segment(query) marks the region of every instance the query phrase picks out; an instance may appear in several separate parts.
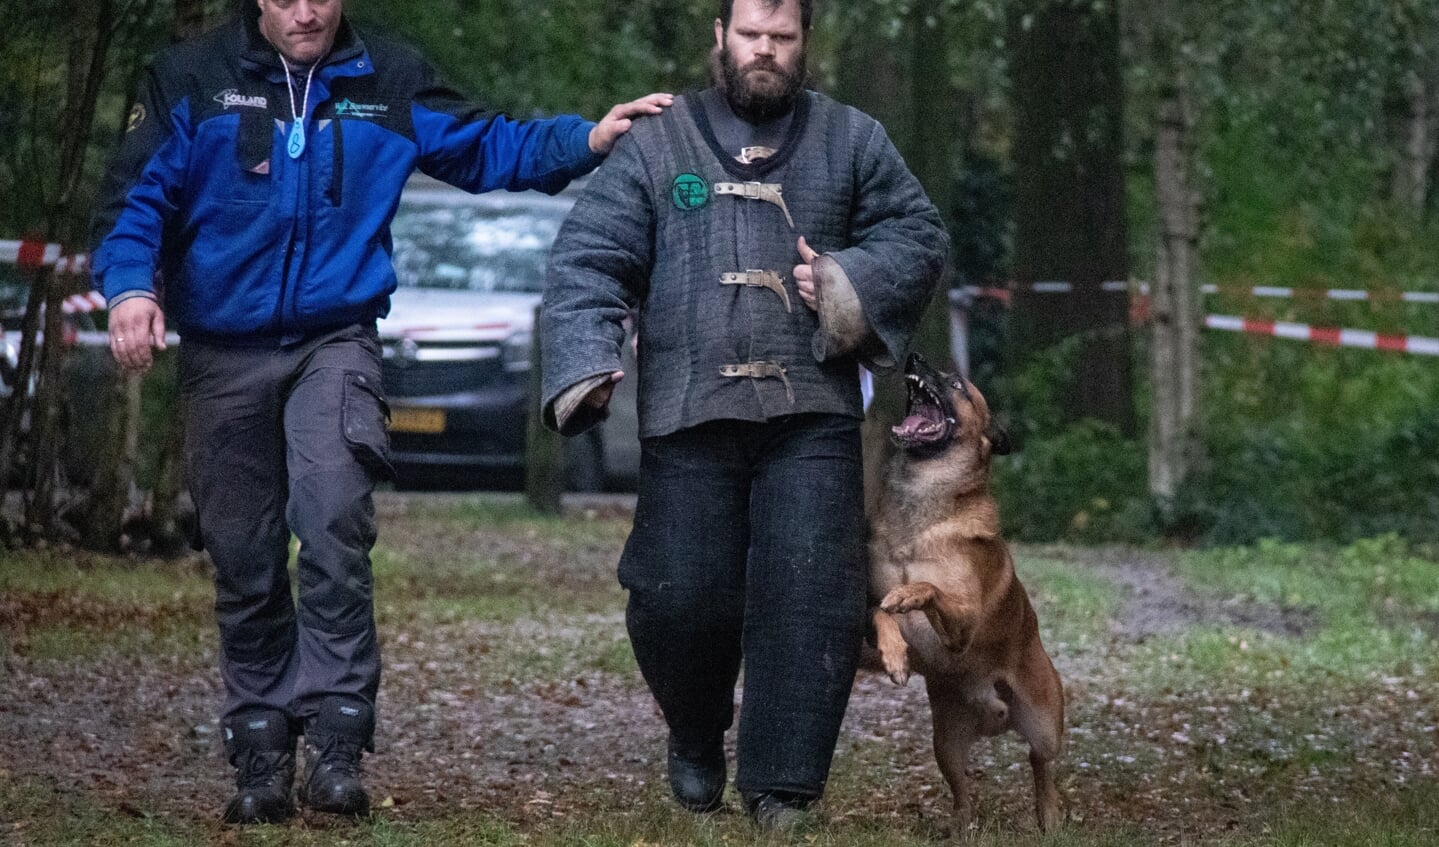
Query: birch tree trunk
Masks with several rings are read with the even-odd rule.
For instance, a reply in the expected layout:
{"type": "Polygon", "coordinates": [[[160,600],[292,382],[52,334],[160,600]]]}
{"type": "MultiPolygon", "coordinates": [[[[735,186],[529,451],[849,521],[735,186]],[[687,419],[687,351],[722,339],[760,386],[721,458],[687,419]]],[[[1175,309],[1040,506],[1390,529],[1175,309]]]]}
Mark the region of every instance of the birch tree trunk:
{"type": "Polygon", "coordinates": [[[1152,399],[1149,447],[1149,489],[1162,515],[1169,516],[1175,498],[1198,459],[1197,419],[1198,403],[1198,332],[1200,316],[1198,273],[1199,212],[1197,194],[1192,183],[1193,120],[1188,93],[1181,77],[1160,97],[1155,134],[1154,167],[1160,222],[1152,297],[1152,334],[1150,360],[1152,399]]]}
{"type": "MultiPolygon", "coordinates": [[[[1439,68],[1427,67],[1420,69],[1410,69],[1402,80],[1405,108],[1400,134],[1400,151],[1392,177],[1391,195],[1394,202],[1415,220],[1422,218],[1429,193],[1432,167],[1436,151],[1436,129],[1435,110],[1439,105],[1438,79],[1439,68]]],[[[1435,64],[1431,61],[1423,64],[1431,66],[1435,64]]]]}

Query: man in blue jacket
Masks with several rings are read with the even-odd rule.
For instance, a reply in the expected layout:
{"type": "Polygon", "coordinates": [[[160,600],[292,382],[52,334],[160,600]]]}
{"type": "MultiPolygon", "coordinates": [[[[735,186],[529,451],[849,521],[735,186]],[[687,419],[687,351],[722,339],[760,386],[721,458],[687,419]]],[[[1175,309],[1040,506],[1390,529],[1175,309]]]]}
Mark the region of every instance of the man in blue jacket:
{"type": "Polygon", "coordinates": [[[159,54],[145,76],[96,213],[95,277],[110,306],[110,345],[118,364],[131,372],[145,371],[164,342],[167,319],[180,333],[179,372],[186,427],[185,451],[201,540],[213,559],[225,698],[222,717],[227,755],[237,774],[237,792],[223,812],[228,823],[279,822],[291,816],[297,737],[305,736],[305,769],[298,800],[313,809],[347,815],[366,815],[370,801],[359,776],[362,752],[372,747],[380,663],[374,620],[369,552],[376,538],[371,495],[375,482],[390,474],[376,319],[386,314],[394,284],[389,226],[406,179],[416,169],[470,191],[537,189],[553,193],[597,165],[636,116],[658,113],[671,98],[657,94],[615,107],[597,125],[573,116],[519,123],[468,104],[415,53],[381,37],[361,36],[342,13],[343,0],[258,0],[237,21],[159,54]],[[291,533],[298,537],[299,608],[291,599],[287,563],[291,533]]]}

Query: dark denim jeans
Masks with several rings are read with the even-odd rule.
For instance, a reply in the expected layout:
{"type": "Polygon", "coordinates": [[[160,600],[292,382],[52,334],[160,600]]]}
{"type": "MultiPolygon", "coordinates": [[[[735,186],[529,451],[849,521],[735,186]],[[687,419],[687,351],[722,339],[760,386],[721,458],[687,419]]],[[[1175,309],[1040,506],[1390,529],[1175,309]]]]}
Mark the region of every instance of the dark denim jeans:
{"type": "Polygon", "coordinates": [[[288,347],[246,348],[185,341],[180,348],[180,382],[185,416],[187,468],[202,541],[215,566],[221,673],[226,689],[223,717],[260,709],[279,709],[297,722],[313,716],[326,695],[348,695],[373,705],[380,678],[380,656],[374,623],[369,552],[376,539],[372,497],[375,481],[388,473],[387,411],[380,381],[380,346],[373,326],[353,326],[288,347]],[[301,543],[297,561],[298,607],[292,598],[288,564],[292,531],[301,543]]]}
{"type": "Polygon", "coordinates": [[[742,792],[784,791],[816,798],[823,792],[856,668],[864,627],[866,588],[859,421],[835,415],[793,415],[767,422],[717,421],[643,442],[636,521],[619,566],[620,582],[630,593],[626,620],[637,660],[676,740],[703,743],[717,740],[733,722],[735,685],[743,658],[744,687],[738,738],[737,788],[742,792]]]}

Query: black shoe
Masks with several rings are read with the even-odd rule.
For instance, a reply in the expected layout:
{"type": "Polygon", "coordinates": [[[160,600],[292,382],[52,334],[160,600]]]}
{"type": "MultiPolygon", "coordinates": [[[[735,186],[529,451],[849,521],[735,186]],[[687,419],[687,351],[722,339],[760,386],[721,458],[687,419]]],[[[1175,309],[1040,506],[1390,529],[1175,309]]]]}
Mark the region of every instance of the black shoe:
{"type": "Polygon", "coordinates": [[[224,734],[229,761],[236,769],[237,794],[227,802],[222,818],[223,823],[236,825],[283,823],[294,814],[291,792],[295,774],[295,737],[291,734],[287,717],[282,712],[266,710],[239,715],[225,721],[224,734]]]}
{"type": "Polygon", "coordinates": [[[369,797],[361,781],[361,758],[373,732],[375,716],[371,707],[359,700],[339,697],[329,697],[321,705],[320,712],[308,722],[305,734],[305,778],[299,792],[300,803],[317,811],[356,817],[368,816],[370,805],[369,797]]]}
{"type": "Polygon", "coordinates": [[[759,829],[780,834],[792,834],[807,828],[813,820],[809,808],[814,798],[785,792],[762,792],[757,794],[745,794],[746,810],[759,829]]]}
{"type": "Polygon", "coordinates": [[[693,743],[677,742],[672,735],[668,743],[668,778],[673,794],[680,805],[689,811],[697,813],[708,813],[721,809],[726,777],[726,765],[722,737],[710,743],[693,743]]]}

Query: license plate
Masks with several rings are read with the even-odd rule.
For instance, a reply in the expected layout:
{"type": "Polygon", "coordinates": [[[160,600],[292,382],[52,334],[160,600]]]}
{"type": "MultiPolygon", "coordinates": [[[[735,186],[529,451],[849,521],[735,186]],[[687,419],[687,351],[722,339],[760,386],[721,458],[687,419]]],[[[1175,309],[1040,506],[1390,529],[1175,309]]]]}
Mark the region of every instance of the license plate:
{"type": "Polygon", "coordinates": [[[392,408],[390,424],[391,431],[430,434],[444,433],[446,424],[446,412],[442,409],[404,407],[392,408]]]}

